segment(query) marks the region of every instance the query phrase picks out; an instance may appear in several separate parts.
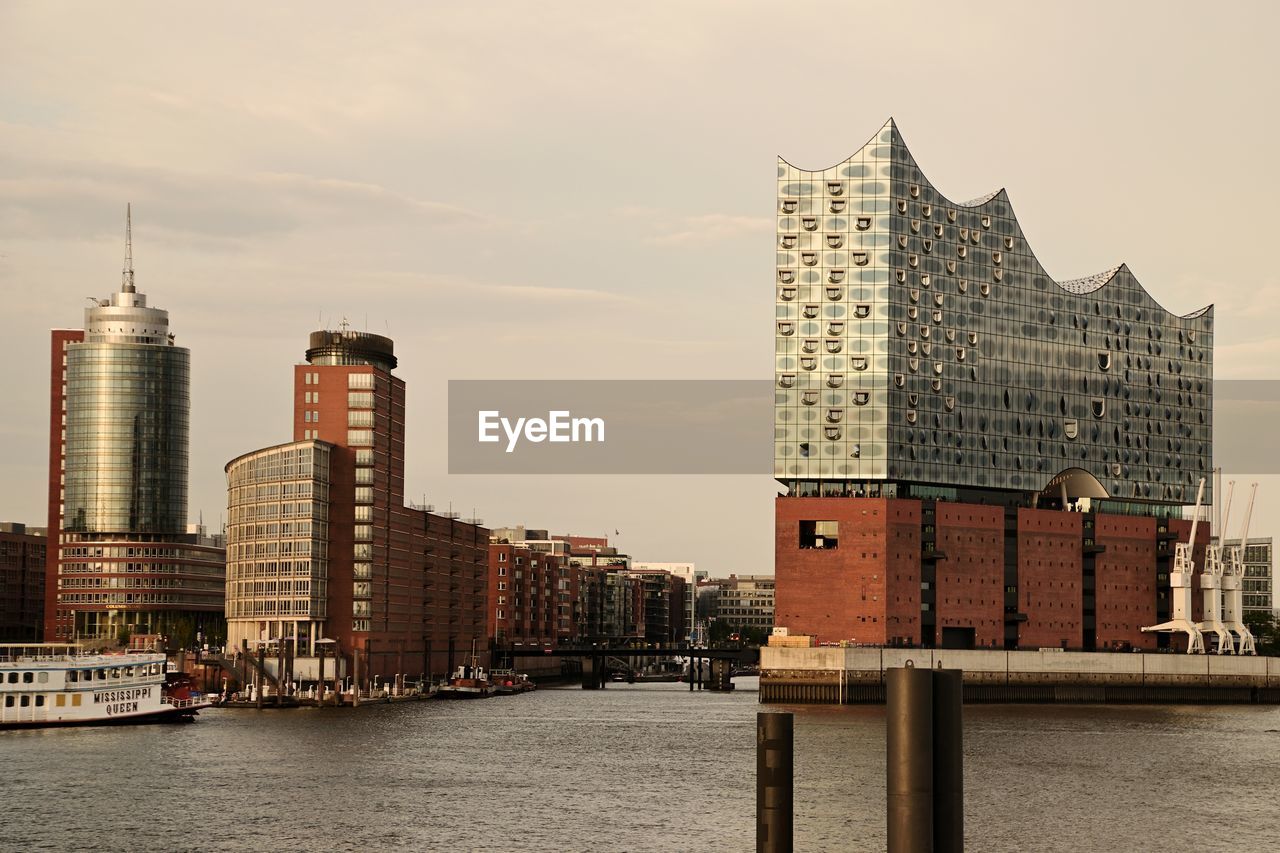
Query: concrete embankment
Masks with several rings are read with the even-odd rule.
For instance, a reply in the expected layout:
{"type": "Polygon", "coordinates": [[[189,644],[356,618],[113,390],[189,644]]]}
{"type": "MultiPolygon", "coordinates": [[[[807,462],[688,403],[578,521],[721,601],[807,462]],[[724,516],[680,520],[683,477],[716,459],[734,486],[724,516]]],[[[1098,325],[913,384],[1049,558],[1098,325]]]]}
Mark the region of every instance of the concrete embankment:
{"type": "Polygon", "coordinates": [[[1099,653],[1056,651],[1008,651],[878,648],[765,648],[761,650],[760,702],[765,703],[853,704],[885,702],[885,669],[911,664],[918,667],[960,669],[964,671],[964,700],[973,703],[1280,703],[1280,658],[1269,657],[1134,653],[1099,653]]]}

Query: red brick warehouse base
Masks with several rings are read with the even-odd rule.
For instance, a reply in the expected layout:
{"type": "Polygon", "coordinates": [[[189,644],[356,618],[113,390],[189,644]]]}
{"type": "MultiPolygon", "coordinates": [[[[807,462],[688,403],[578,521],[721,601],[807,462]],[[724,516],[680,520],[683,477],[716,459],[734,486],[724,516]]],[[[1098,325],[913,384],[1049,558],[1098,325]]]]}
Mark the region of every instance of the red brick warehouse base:
{"type": "MultiPolygon", "coordinates": [[[[1167,608],[1167,578],[1160,580],[1174,541],[1186,541],[1191,523],[1143,517],[912,499],[779,496],[775,506],[776,625],[795,635],[812,635],[819,643],[849,642],[878,645],[944,645],[984,648],[1108,648],[1124,643],[1155,649],[1161,635],[1142,634],[1141,627],[1159,622],[1167,608]]],[[[1199,566],[1209,528],[1201,523],[1195,560],[1199,566]]]]}

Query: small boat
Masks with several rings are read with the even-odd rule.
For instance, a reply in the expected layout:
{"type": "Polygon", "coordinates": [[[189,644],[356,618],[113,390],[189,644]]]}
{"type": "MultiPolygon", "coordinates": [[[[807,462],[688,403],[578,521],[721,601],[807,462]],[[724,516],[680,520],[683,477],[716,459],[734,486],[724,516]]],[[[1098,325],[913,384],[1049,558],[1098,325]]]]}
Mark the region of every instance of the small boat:
{"type": "Polygon", "coordinates": [[[509,669],[493,670],[489,673],[497,695],[511,695],[530,691],[536,689],[536,683],[531,680],[527,674],[519,673],[509,669]]]}
{"type": "Polygon", "coordinates": [[[437,689],[437,698],[448,699],[462,699],[485,698],[494,694],[496,689],[483,668],[479,667],[473,656],[471,665],[460,665],[448,681],[437,689]]]}
{"type": "Polygon", "coordinates": [[[169,673],[164,653],[149,651],[114,654],[85,653],[80,646],[71,644],[0,644],[0,729],[113,724],[132,724],[169,721],[190,721],[200,709],[212,706],[212,701],[194,689],[193,681],[183,673],[169,673]]]}

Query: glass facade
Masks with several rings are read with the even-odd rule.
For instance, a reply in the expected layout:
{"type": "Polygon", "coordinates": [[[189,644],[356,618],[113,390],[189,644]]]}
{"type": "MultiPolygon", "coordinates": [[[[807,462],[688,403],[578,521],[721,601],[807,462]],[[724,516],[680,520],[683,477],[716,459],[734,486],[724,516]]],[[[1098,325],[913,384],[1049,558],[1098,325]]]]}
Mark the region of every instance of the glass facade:
{"type": "Polygon", "coordinates": [[[242,456],[227,464],[228,502],[227,565],[225,588],[229,643],[236,645],[247,638],[251,643],[283,637],[299,637],[300,648],[309,650],[311,640],[320,638],[327,611],[330,461],[332,446],[323,442],[305,441],[269,448],[242,456]]]}
{"type": "Polygon", "coordinates": [[[163,634],[175,645],[193,643],[198,632],[210,637],[221,635],[224,582],[224,552],[218,538],[190,532],[187,527],[190,375],[190,351],[175,345],[167,311],[147,306],[147,297],[134,288],[131,262],[127,259],[121,289],[86,309],[83,338],[65,341],[61,368],[54,364],[54,398],[62,401],[59,451],[54,460],[60,485],[56,606],[46,612],[47,638],[117,640],[124,634],[163,634]]]}
{"type": "Polygon", "coordinates": [[[186,528],[189,438],[189,352],[184,348],[158,345],[84,342],[67,346],[66,474],[64,499],[65,531],[95,533],[124,532],[151,533],[184,533],[186,528]]]}
{"type": "Polygon", "coordinates": [[[1026,492],[1065,489],[1073,496],[1169,504],[1193,503],[1199,479],[1211,471],[1212,306],[1185,316],[1172,315],[1155,302],[1123,265],[1085,279],[1055,282],[1029,248],[1004,191],[959,204],[944,197],[927,181],[890,121],[861,151],[830,169],[809,172],[779,161],[776,277],[775,476],[797,494],[878,494],[886,483],[934,484],[1026,492]]]}
{"type": "MultiPolygon", "coordinates": [[[[1273,612],[1273,540],[1269,538],[1250,538],[1239,553],[1244,566],[1244,574],[1241,584],[1243,613],[1269,613],[1273,612]]],[[[1223,545],[1240,549],[1240,539],[1227,539],[1223,545]]]]}

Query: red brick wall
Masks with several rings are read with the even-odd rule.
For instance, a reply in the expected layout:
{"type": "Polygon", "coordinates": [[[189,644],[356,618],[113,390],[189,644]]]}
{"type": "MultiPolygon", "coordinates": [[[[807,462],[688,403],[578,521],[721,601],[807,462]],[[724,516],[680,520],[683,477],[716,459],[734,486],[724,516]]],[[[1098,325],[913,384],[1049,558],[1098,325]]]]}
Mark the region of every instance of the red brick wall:
{"type": "Polygon", "coordinates": [[[58,601],[59,545],[62,525],[61,510],[62,471],[64,440],[63,416],[65,412],[65,373],[64,358],[67,344],[84,341],[84,332],[80,330],[52,330],[51,335],[51,359],[50,418],[47,523],[47,536],[43,642],[67,641],[71,639],[70,619],[64,620],[64,632],[60,637],[57,632],[58,601]]]}
{"type": "Polygon", "coordinates": [[[482,657],[487,650],[488,568],[488,530],[404,506],[405,382],[374,366],[304,365],[295,366],[294,413],[294,440],[303,440],[308,429],[315,437],[336,445],[332,453],[330,496],[328,607],[326,635],[337,640],[340,653],[349,658],[356,650],[367,654],[362,663],[363,674],[387,677],[403,671],[416,672],[425,666],[433,675],[444,675],[470,655],[473,641],[482,657]],[[348,445],[348,375],[374,373],[374,458],[372,523],[372,588],[370,631],[353,631],[355,449],[348,445]],[[313,374],[318,380],[308,384],[306,374],[313,374]]]}
{"type": "Polygon", "coordinates": [[[920,615],[921,535],[921,502],[913,500],[887,500],[888,519],[886,571],[889,584],[887,599],[887,623],[886,634],[889,642],[898,642],[920,645],[923,641],[920,615]]]}
{"type": "Polygon", "coordinates": [[[1002,647],[1004,634],[1004,508],[959,503],[937,502],[935,513],[935,547],[946,557],[936,562],[936,622],[934,643],[941,644],[943,626],[974,627],[976,647],[1002,647]]]}
{"type": "Polygon", "coordinates": [[[818,642],[855,641],[861,643],[884,644],[892,636],[919,636],[919,502],[876,498],[803,498],[782,496],[775,503],[775,572],[776,578],[775,625],[788,628],[791,633],[816,636],[818,642]],[[838,547],[834,549],[801,549],[799,543],[801,520],[838,522],[838,547]]]}
{"type": "MultiPolygon", "coordinates": [[[[827,642],[890,643],[896,638],[920,643],[920,502],[912,500],[778,497],[775,508],[776,625],[827,642]],[[836,521],[839,525],[839,548],[829,550],[799,548],[800,521],[836,521]]],[[[946,558],[935,563],[936,630],[928,640],[939,644],[944,626],[973,627],[979,648],[1004,645],[1004,512],[1002,508],[940,501],[935,505],[935,543],[946,558]]],[[[1057,510],[1018,510],[1018,608],[1028,619],[1019,625],[1019,647],[1084,647],[1083,574],[1083,515],[1057,510]]],[[[1124,640],[1137,647],[1155,648],[1155,636],[1139,629],[1156,621],[1156,521],[1150,517],[1097,515],[1094,540],[1106,549],[1095,557],[1095,623],[1098,648],[1124,640]]],[[[1209,528],[1199,525],[1195,558],[1200,567],[1209,528]]],[[[1171,521],[1169,528],[1185,539],[1191,522],[1171,521]]],[[[1197,586],[1193,601],[1194,618],[1199,618],[1201,596],[1197,586]]]]}
{"type": "Polygon", "coordinates": [[[1083,644],[1082,553],[1082,518],[1081,514],[1054,510],[1018,509],[1018,597],[1019,611],[1026,614],[1027,620],[1019,625],[1019,648],[1060,647],[1065,641],[1067,648],[1081,648],[1083,644]]]}
{"type": "Polygon", "coordinates": [[[1157,645],[1156,634],[1140,632],[1141,627],[1156,624],[1156,519],[1149,517],[1097,514],[1095,524],[1095,541],[1106,549],[1096,557],[1096,630],[1097,648],[1104,649],[1126,641],[1136,648],[1154,649],[1157,645]]]}

